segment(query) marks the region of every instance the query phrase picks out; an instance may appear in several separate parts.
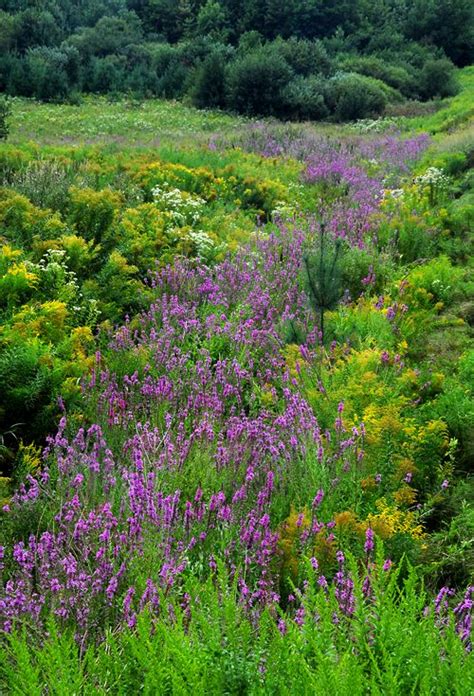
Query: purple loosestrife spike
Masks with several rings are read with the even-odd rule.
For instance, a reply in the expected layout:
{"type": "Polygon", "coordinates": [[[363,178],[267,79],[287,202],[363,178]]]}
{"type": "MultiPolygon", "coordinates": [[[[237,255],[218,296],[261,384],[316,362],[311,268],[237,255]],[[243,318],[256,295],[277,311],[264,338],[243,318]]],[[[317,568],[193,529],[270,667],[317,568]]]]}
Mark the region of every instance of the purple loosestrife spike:
{"type": "Polygon", "coordinates": [[[326,577],[324,575],[320,575],[317,581],[317,584],[322,588],[326,590],[328,589],[328,585],[326,577]]]}
{"type": "Polygon", "coordinates": [[[321,503],[324,497],[324,493],[323,489],[319,489],[316,494],[312,502],[312,505],[313,509],[318,508],[321,503]]]}
{"type": "Polygon", "coordinates": [[[373,531],[369,526],[366,531],[366,538],[364,546],[364,550],[367,555],[369,555],[373,552],[374,548],[374,533],[373,531]]]}
{"type": "Polygon", "coordinates": [[[456,631],[460,637],[465,646],[466,652],[471,652],[472,648],[471,636],[472,634],[472,621],[474,609],[474,586],[469,586],[467,589],[461,602],[455,607],[453,612],[456,618],[456,631]]]}
{"type": "Polygon", "coordinates": [[[448,603],[447,598],[454,595],[454,591],[446,586],[442,587],[434,601],[435,609],[436,614],[439,615],[449,607],[448,603]]]}
{"type": "Polygon", "coordinates": [[[297,610],[295,614],[295,622],[299,627],[303,626],[305,618],[305,608],[302,606],[297,609],[297,610]]]}

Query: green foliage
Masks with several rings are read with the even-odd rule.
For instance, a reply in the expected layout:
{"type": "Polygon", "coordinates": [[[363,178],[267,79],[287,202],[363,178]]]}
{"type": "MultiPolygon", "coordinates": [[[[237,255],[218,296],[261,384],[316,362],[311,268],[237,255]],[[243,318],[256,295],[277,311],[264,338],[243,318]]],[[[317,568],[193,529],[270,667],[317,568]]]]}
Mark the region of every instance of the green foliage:
{"type": "Polygon", "coordinates": [[[9,121],[11,116],[12,110],[9,100],[4,95],[0,99],[0,140],[7,140],[10,129],[10,125],[9,121]]]}
{"type": "Polygon", "coordinates": [[[318,235],[315,243],[315,247],[304,256],[304,284],[312,309],[319,317],[320,329],[322,338],[324,342],[324,315],[325,311],[333,309],[341,299],[342,293],[342,282],[343,244],[341,240],[333,240],[326,230],[324,223],[321,223],[318,235]]]}
{"type": "Polygon", "coordinates": [[[408,36],[418,40],[428,40],[444,49],[447,55],[459,65],[467,65],[473,61],[473,11],[472,4],[467,0],[415,0],[415,2],[408,3],[404,29],[408,36]]]}
{"type": "Polygon", "coordinates": [[[217,41],[223,43],[228,39],[229,33],[229,28],[228,19],[225,10],[220,3],[214,0],[207,0],[200,8],[197,16],[196,29],[197,36],[209,36],[213,41],[217,41]]]}
{"type": "Polygon", "coordinates": [[[446,305],[452,303],[461,290],[464,273],[463,269],[458,267],[454,267],[447,257],[441,256],[422,265],[418,266],[409,272],[406,277],[407,281],[416,289],[421,289],[430,295],[434,302],[442,302],[446,305]]]}
{"type": "MultiPolygon", "coordinates": [[[[279,115],[292,118],[326,118],[325,109],[318,103],[314,87],[305,83],[292,90],[285,66],[304,78],[332,77],[336,62],[340,69],[374,79],[390,103],[405,97],[427,99],[456,93],[451,60],[460,66],[471,63],[474,16],[467,0],[418,0],[414,3],[385,0],[370,4],[363,0],[326,3],[295,0],[244,0],[238,4],[235,0],[178,0],[103,0],[98,3],[82,2],[79,8],[69,1],[50,0],[44,7],[25,7],[23,3],[8,2],[0,18],[0,89],[14,95],[33,97],[48,101],[61,100],[77,104],[83,90],[114,95],[129,93],[141,98],[153,95],[173,99],[191,96],[199,106],[223,106],[222,74],[209,58],[215,45],[225,45],[228,51],[220,57],[229,69],[225,80],[230,109],[260,115],[279,115]],[[264,102],[259,104],[248,83],[256,80],[264,102]],[[275,80],[276,99],[272,100],[265,80],[275,80]],[[218,99],[210,83],[212,74],[219,75],[218,99]],[[287,86],[290,93],[286,107],[280,99],[282,87],[287,86]],[[237,83],[240,75],[245,84],[240,95],[237,83]],[[313,106],[304,107],[305,97],[313,106]]],[[[342,119],[344,112],[380,113],[380,95],[376,98],[376,84],[364,83],[372,96],[354,110],[341,106],[336,117],[342,119]]],[[[348,101],[354,104],[356,88],[353,78],[347,85],[348,101]]]]}
{"type": "Polygon", "coordinates": [[[301,120],[322,120],[329,116],[329,110],[326,103],[327,81],[317,76],[304,77],[298,74],[285,89],[282,97],[286,105],[287,111],[291,118],[301,120]]]}
{"type": "Polygon", "coordinates": [[[342,266],[342,285],[345,291],[347,290],[350,298],[355,301],[363,293],[377,294],[382,292],[384,287],[386,287],[391,277],[393,269],[389,258],[380,253],[375,253],[371,252],[367,249],[359,249],[356,247],[345,250],[342,266]]]}
{"type": "Polygon", "coordinates": [[[74,226],[78,233],[87,240],[93,240],[96,242],[101,242],[114,221],[121,201],[121,198],[119,194],[110,190],[97,191],[87,188],[71,188],[70,193],[69,221],[74,226]]]}
{"type": "Polygon", "coordinates": [[[297,75],[308,77],[312,75],[321,75],[325,76],[329,75],[332,70],[332,62],[322,42],[320,41],[310,41],[303,39],[298,39],[293,37],[285,41],[281,39],[275,42],[275,46],[297,75]]]}
{"type": "Polygon", "coordinates": [[[353,72],[380,80],[401,93],[406,97],[412,97],[416,96],[416,76],[405,67],[401,65],[397,65],[390,63],[375,55],[369,56],[364,56],[352,55],[346,59],[341,60],[339,63],[341,69],[348,72],[353,72]]]}
{"type": "Polygon", "coordinates": [[[203,62],[197,69],[197,74],[192,89],[191,94],[194,105],[200,108],[220,108],[225,106],[226,102],[226,80],[224,58],[225,60],[225,52],[213,51],[203,62]]]}
{"type": "MultiPolygon", "coordinates": [[[[36,644],[25,630],[18,630],[7,637],[2,649],[0,683],[12,693],[41,694],[45,686],[54,695],[73,689],[85,693],[158,693],[233,694],[290,693],[300,695],[313,693],[364,694],[368,692],[408,693],[420,689],[420,693],[469,692],[474,683],[471,657],[465,654],[451,624],[440,631],[433,611],[422,612],[428,597],[411,569],[400,591],[397,572],[373,577],[377,599],[365,603],[359,586],[356,590],[358,599],[356,630],[333,623],[333,613],[337,605],[332,590],[327,598],[312,579],[303,602],[306,618],[303,628],[290,618],[285,623],[285,636],[278,630],[276,618],[266,611],[260,618],[260,628],[257,632],[236,602],[235,587],[226,588],[223,578],[216,578],[216,587],[210,582],[199,588],[199,600],[192,600],[192,621],[188,623],[185,613],[178,603],[170,604],[157,623],[145,610],[139,617],[135,629],[109,634],[101,645],[81,651],[70,632],[61,633],[52,619],[48,626],[48,636],[43,645],[36,644]]],[[[197,588],[190,584],[185,590],[194,598],[197,588]]]]}
{"type": "Polygon", "coordinates": [[[55,410],[52,404],[61,383],[61,374],[56,363],[47,346],[35,339],[25,342],[17,339],[16,343],[0,352],[0,403],[9,407],[0,411],[0,422],[4,428],[19,422],[22,426],[22,432],[29,438],[36,438],[53,427],[55,410]]]}
{"type": "Polygon", "coordinates": [[[256,51],[238,58],[229,68],[228,79],[228,107],[242,113],[266,115],[281,115],[283,90],[287,87],[292,77],[292,70],[280,52],[271,47],[262,47],[256,51]]]}
{"type": "Polygon", "coordinates": [[[436,530],[433,534],[424,558],[426,583],[430,583],[435,576],[442,584],[459,585],[469,582],[474,572],[474,519],[473,502],[474,504],[472,478],[468,477],[463,481],[455,483],[448,497],[433,500],[433,506],[428,524],[432,527],[436,526],[436,530]]]}
{"type": "Polygon", "coordinates": [[[340,73],[331,79],[329,83],[328,101],[336,119],[341,121],[362,119],[382,114],[387,104],[387,97],[380,83],[372,78],[354,73],[340,73]]]}
{"type": "Polygon", "coordinates": [[[419,88],[420,95],[425,99],[429,99],[435,97],[447,97],[454,96],[459,90],[458,85],[456,81],[454,67],[450,61],[446,59],[428,60],[421,70],[419,88]]]}

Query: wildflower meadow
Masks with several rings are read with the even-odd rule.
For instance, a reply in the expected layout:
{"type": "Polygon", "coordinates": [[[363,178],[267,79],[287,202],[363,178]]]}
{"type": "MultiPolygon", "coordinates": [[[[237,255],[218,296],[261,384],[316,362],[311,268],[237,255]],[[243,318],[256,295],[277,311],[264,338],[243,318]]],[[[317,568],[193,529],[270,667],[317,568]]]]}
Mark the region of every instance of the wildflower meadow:
{"type": "Polygon", "coordinates": [[[9,139],[0,145],[0,491],[1,499],[0,690],[6,694],[324,694],[337,696],[367,694],[470,694],[474,692],[472,637],[474,558],[474,381],[473,178],[472,67],[460,70],[461,93],[425,116],[397,116],[342,125],[296,124],[202,112],[172,103],[113,103],[107,119],[105,98],[87,97],[79,106],[46,105],[13,98],[9,139]]]}

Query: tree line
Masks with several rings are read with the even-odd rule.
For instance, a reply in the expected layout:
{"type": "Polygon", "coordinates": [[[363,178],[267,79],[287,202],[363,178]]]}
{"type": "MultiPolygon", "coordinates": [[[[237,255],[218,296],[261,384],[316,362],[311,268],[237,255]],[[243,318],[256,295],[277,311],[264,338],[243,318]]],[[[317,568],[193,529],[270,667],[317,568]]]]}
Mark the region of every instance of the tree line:
{"type": "Polygon", "coordinates": [[[141,98],[155,96],[189,100],[199,107],[218,107],[243,113],[301,119],[354,119],[382,113],[389,103],[448,96],[456,91],[454,67],[471,63],[474,43],[473,4],[467,0],[85,0],[79,3],[68,0],[4,0],[0,14],[0,91],[44,100],[76,100],[81,92],[108,93],[130,93],[141,98]]]}

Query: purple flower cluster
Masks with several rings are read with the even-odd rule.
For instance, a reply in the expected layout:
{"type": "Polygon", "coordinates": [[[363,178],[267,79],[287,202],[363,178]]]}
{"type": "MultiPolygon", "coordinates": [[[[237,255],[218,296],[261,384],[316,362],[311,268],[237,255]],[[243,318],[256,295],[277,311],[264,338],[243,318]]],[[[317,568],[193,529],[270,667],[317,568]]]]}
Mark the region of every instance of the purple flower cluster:
{"type": "MultiPolygon", "coordinates": [[[[284,126],[258,122],[247,128],[237,141],[238,145],[248,151],[255,152],[265,157],[286,157],[296,159],[304,163],[303,182],[317,184],[320,195],[318,202],[318,213],[334,236],[345,239],[350,244],[361,247],[376,234],[375,216],[386,188],[398,188],[401,178],[409,172],[412,165],[421,155],[429,144],[429,136],[425,133],[407,139],[394,132],[369,137],[365,136],[326,137],[306,126],[288,125],[284,126]]],[[[229,142],[223,141],[222,146],[227,146],[229,142]]],[[[371,283],[371,275],[366,281],[371,283]]]]}
{"type": "MultiPolygon", "coordinates": [[[[19,488],[11,503],[12,515],[45,505],[54,517],[50,527],[7,549],[9,571],[0,605],[0,620],[5,631],[17,620],[41,623],[48,612],[73,625],[78,636],[91,636],[108,625],[123,623],[133,626],[138,612],[147,607],[158,613],[163,610],[163,595],[180,591],[181,580],[189,572],[205,576],[223,562],[230,576],[238,575],[241,602],[253,613],[278,601],[278,536],[272,506],[275,491],[284,491],[292,465],[308,457],[334,468],[352,452],[362,455],[358,431],[346,435],[342,423],[332,441],[321,431],[311,407],[301,396],[281,354],[280,321],[297,316],[304,321],[306,307],[294,274],[301,261],[302,235],[264,238],[258,245],[258,255],[250,248],[212,269],[182,263],[157,271],[151,279],[156,299],[133,331],[129,322],[119,329],[109,343],[114,365],[130,364],[130,356],[137,356],[133,371],[112,372],[97,353],[94,370],[84,383],[84,397],[98,413],[98,423],[74,430],[63,415],[57,434],[49,441],[42,473],[19,488]],[[258,385],[264,383],[273,400],[270,406],[260,404],[258,385]],[[137,583],[137,567],[145,576],[137,583]]],[[[302,356],[311,361],[312,346],[302,346],[302,356]]],[[[321,506],[325,491],[317,490],[314,507],[321,506]]],[[[317,522],[312,535],[325,526],[317,522]]]]}

